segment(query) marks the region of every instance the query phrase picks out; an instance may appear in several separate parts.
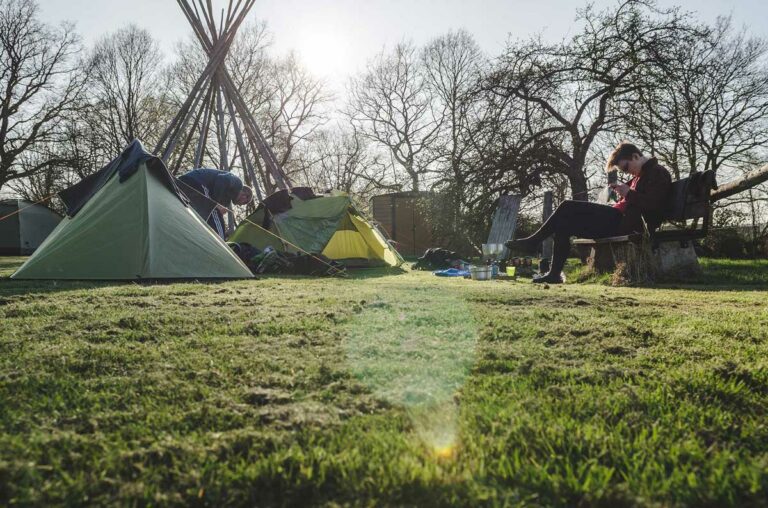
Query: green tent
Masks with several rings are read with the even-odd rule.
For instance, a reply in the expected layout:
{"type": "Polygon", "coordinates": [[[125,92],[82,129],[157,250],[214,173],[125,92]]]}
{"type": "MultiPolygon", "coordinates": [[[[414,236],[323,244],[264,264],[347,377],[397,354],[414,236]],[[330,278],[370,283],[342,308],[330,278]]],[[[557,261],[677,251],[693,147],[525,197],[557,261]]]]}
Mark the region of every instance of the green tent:
{"type": "Polygon", "coordinates": [[[302,251],[321,254],[352,267],[383,266],[398,266],[403,263],[402,257],[377,228],[370,223],[354,206],[348,194],[336,191],[328,195],[317,196],[307,193],[306,189],[294,189],[292,194],[282,190],[265,199],[258,209],[238,226],[228,241],[249,244],[260,249],[271,246],[279,251],[295,253],[302,251]]]}
{"type": "Polygon", "coordinates": [[[0,221],[0,255],[10,255],[14,256],[31,254],[35,251],[61,220],[61,216],[42,204],[35,204],[25,200],[11,199],[0,201],[0,218],[5,218],[0,221]]]}
{"type": "Polygon", "coordinates": [[[99,172],[60,194],[68,209],[68,214],[35,253],[11,277],[17,279],[169,279],[248,278],[253,275],[224,242],[187,206],[185,197],[178,189],[161,160],[146,152],[138,141],[134,141],[120,156],[99,172]]]}

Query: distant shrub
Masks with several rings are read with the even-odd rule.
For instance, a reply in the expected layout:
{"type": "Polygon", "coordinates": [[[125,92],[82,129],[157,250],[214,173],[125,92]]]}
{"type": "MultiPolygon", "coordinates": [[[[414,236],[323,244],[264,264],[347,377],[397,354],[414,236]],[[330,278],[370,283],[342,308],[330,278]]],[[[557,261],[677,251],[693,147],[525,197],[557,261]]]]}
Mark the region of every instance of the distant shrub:
{"type": "Polygon", "coordinates": [[[735,228],[713,229],[706,238],[701,241],[700,246],[701,254],[708,257],[721,258],[743,259],[751,257],[753,252],[752,241],[744,236],[738,229],[735,228]]]}

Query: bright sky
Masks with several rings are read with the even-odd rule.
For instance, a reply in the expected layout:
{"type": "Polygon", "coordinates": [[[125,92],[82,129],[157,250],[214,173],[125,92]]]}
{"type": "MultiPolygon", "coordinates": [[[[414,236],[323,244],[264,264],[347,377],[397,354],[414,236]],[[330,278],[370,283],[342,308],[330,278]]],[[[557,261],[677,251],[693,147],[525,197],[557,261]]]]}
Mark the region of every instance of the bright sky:
{"type": "MultiPolygon", "coordinates": [[[[295,50],[305,65],[339,92],[348,78],[364,66],[366,61],[386,46],[391,46],[404,39],[410,39],[419,44],[453,29],[464,28],[474,35],[481,47],[492,56],[499,53],[508,37],[523,38],[541,32],[547,39],[560,39],[570,33],[577,7],[584,5],[587,1],[549,0],[258,0],[249,17],[264,19],[273,35],[275,49],[279,52],[295,50]]],[[[73,21],[87,44],[128,23],[133,22],[150,30],[161,42],[163,48],[169,55],[175,42],[192,33],[176,2],[171,0],[39,0],[43,18],[48,22],[73,21]]],[[[746,26],[752,34],[768,37],[768,3],[764,0],[660,0],[660,5],[666,7],[677,5],[694,12],[704,21],[712,21],[719,15],[732,14],[738,26],[746,26]]],[[[594,0],[597,7],[615,5],[615,0],[594,0]]],[[[227,6],[226,0],[212,0],[216,10],[227,6]]]]}

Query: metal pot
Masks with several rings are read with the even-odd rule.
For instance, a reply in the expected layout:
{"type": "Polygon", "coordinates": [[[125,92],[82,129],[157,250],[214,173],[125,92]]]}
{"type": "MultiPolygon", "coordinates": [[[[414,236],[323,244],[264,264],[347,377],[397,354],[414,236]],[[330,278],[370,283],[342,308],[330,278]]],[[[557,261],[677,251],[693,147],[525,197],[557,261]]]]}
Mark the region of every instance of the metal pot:
{"type": "Polygon", "coordinates": [[[469,268],[471,279],[476,280],[492,280],[492,266],[473,266],[469,268]]]}

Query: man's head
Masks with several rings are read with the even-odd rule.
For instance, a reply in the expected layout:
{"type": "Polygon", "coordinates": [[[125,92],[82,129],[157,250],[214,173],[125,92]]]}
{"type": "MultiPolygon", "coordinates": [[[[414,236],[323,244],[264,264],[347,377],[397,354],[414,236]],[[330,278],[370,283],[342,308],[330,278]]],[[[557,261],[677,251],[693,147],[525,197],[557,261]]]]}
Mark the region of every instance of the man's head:
{"type": "Polygon", "coordinates": [[[616,167],[623,172],[635,175],[639,174],[642,166],[647,160],[639,149],[633,144],[622,141],[609,156],[606,170],[609,171],[616,167]]]}
{"type": "Polygon", "coordinates": [[[239,205],[246,205],[250,203],[253,199],[253,192],[250,186],[243,185],[243,186],[238,195],[234,201],[234,204],[239,205]]]}

